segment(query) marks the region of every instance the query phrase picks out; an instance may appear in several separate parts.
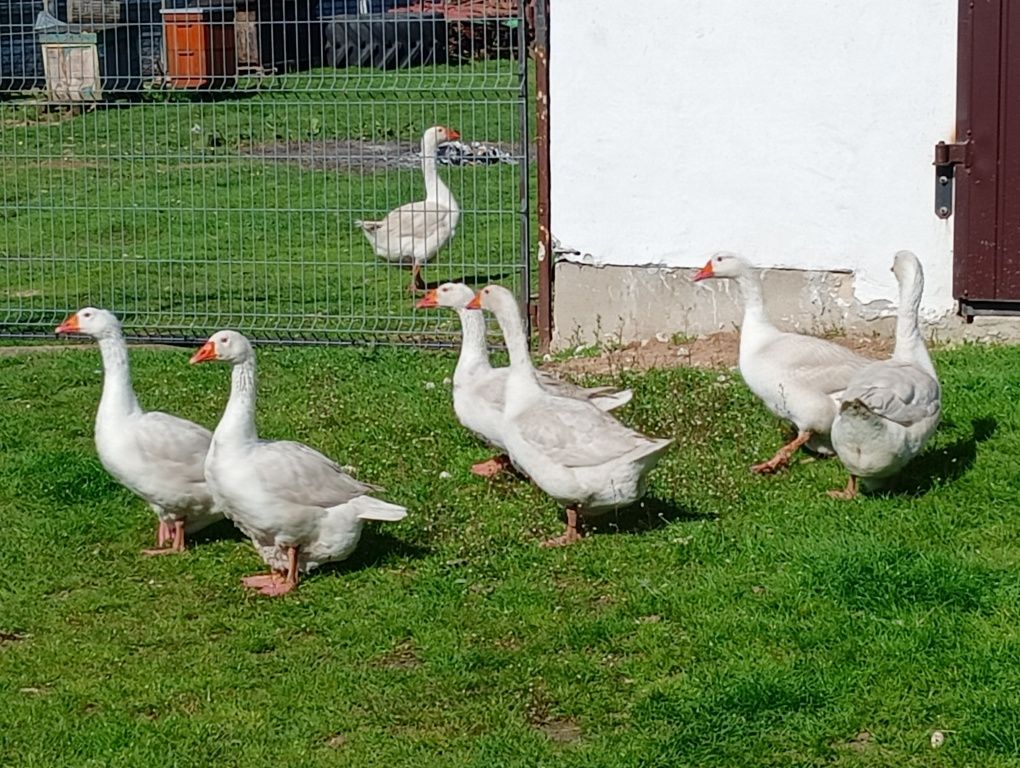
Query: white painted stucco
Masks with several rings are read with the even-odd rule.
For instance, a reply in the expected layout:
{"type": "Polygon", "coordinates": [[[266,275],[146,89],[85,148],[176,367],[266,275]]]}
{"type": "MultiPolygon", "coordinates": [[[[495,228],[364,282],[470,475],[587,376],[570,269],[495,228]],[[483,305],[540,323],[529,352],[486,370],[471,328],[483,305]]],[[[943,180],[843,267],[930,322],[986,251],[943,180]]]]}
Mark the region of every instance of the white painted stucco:
{"type": "Polygon", "coordinates": [[[736,250],[762,266],[853,271],[855,300],[880,306],[896,298],[895,283],[889,269],[895,250],[915,250],[926,267],[925,315],[943,316],[954,309],[951,291],[952,224],[933,215],[933,144],[954,138],[957,0],[780,0],[766,3],[753,0],[557,0],[552,5],[551,46],[552,230],[561,243],[582,252],[568,258],[597,265],[700,266],[715,250],[736,250]]]}

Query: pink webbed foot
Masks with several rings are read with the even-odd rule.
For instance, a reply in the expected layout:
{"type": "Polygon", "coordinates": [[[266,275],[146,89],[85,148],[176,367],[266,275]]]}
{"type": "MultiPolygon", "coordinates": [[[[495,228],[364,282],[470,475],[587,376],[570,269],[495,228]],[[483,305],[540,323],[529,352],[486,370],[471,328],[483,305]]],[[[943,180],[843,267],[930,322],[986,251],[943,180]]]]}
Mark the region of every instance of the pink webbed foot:
{"type": "Polygon", "coordinates": [[[276,584],[284,583],[287,577],[281,572],[274,571],[268,574],[260,574],[244,577],[241,580],[243,586],[248,588],[261,590],[262,588],[276,584]]]}
{"type": "Polygon", "coordinates": [[[258,590],[260,594],[271,596],[279,596],[290,592],[298,586],[290,581],[282,581],[284,582],[275,583],[267,585],[258,590]]]}
{"type": "Polygon", "coordinates": [[[540,543],[541,548],[557,548],[570,545],[582,540],[584,537],[577,530],[569,529],[558,537],[550,538],[540,543]]]}
{"type": "Polygon", "coordinates": [[[492,477],[513,467],[509,458],[504,454],[492,458],[484,462],[473,464],[470,471],[477,476],[486,477],[492,477]]]}
{"type": "Polygon", "coordinates": [[[848,483],[845,489],[840,489],[830,490],[826,493],[832,498],[843,500],[851,500],[856,498],[858,494],[858,485],[856,476],[852,475],[849,478],[848,483]]]}

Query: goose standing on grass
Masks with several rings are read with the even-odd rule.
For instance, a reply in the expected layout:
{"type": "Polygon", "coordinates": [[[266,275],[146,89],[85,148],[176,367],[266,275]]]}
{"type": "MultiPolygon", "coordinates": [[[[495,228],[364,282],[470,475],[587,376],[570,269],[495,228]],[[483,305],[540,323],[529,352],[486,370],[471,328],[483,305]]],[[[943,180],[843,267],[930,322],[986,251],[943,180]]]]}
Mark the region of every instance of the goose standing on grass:
{"type": "MultiPolygon", "coordinates": [[[[453,399],[454,409],[460,423],[502,453],[490,460],[472,465],[471,471],[477,475],[488,477],[512,466],[502,437],[505,388],[510,369],[491,367],[486,341],[486,328],[482,312],[466,307],[475,298],[474,290],[462,283],[446,283],[430,291],[416,304],[418,308],[445,307],[455,309],[460,319],[462,334],[461,348],[453,378],[453,399]]],[[[562,380],[547,372],[535,371],[541,386],[553,394],[589,401],[601,410],[610,411],[629,402],[632,396],[630,389],[619,390],[609,387],[584,388],[562,380]]]]}
{"type": "Polygon", "coordinates": [[[227,516],[250,538],[272,572],[244,578],[242,584],[268,595],[282,595],[297,586],[301,572],[307,572],[326,562],[344,560],[357,546],[365,520],[400,521],[407,513],[403,507],[373,498],[368,493],[382,489],[358,481],[345,473],[339,465],[314,449],[297,442],[259,440],[255,426],[256,370],[254,349],[242,334],[226,330],[215,333],[191,358],[192,363],[221,360],[232,365],[231,389],[228,403],[213,436],[204,469],[210,487],[227,516]]]}
{"type": "Polygon", "coordinates": [[[425,131],[421,141],[422,165],[426,196],[424,200],[405,204],[393,210],[380,221],[355,221],[355,225],[361,228],[373,247],[376,254],[389,262],[412,267],[410,292],[417,293],[425,288],[420,272],[424,264],[452,239],[459,221],[460,209],[452,193],[438,175],[436,167],[436,152],[440,143],[460,139],[459,133],[444,126],[434,126],[425,131]]]}
{"type": "Polygon", "coordinates": [[[845,390],[831,433],[833,447],[850,474],[846,489],[828,492],[833,497],[852,500],[857,494],[859,480],[866,487],[893,475],[919,454],[937,426],[940,418],[940,383],[919,329],[918,316],[924,282],[922,266],[916,256],[908,251],[899,251],[894,258],[893,270],[899,284],[899,304],[897,316],[895,347],[891,359],[873,363],[857,372],[845,390]]]}
{"type": "Polygon", "coordinates": [[[190,421],[158,411],[143,412],[134,392],[129,368],[127,347],[118,318],[108,310],[86,307],[71,315],[54,330],[58,334],[86,334],[98,342],[104,366],[103,387],[95,422],[95,442],[100,463],[117,481],[148,503],[158,518],[156,548],[143,550],[148,556],[185,551],[185,536],[222,518],[206,483],[203,467],[212,436],[208,430],[190,421]]]}
{"type": "Polygon", "coordinates": [[[510,367],[505,387],[505,401],[502,438],[513,463],[523,471],[546,493],[566,508],[567,526],[564,534],[543,543],[547,547],[568,545],[583,537],[580,517],[598,515],[633,504],[645,493],[647,475],[673,441],[648,437],[626,427],[588,401],[556,395],[541,385],[532,363],[517,304],[512,294],[498,285],[490,285],[479,291],[468,308],[483,308],[494,313],[503,332],[510,356],[510,367]]]}
{"type": "Polygon", "coordinates": [[[739,344],[739,370],[747,385],[775,416],[793,423],[799,432],[768,461],[751,466],[754,473],[773,473],[788,465],[793,454],[803,445],[820,454],[829,455],[833,452],[829,435],[840,397],[854,374],[872,362],[837,344],[807,335],[779,331],[768,319],[765,312],[761,279],[746,260],[732,253],[716,253],[694,277],[694,282],[712,278],[730,278],[736,280],[744,305],[739,344]]]}

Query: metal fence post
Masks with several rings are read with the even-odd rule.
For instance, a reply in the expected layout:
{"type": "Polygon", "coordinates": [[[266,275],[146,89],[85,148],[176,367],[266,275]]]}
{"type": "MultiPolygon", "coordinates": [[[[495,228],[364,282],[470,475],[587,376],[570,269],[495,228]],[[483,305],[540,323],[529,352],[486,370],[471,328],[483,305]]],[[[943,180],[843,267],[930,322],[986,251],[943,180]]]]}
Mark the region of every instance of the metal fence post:
{"type": "Polygon", "coordinates": [[[537,180],[538,256],[538,276],[537,325],[540,352],[547,352],[551,344],[553,325],[554,256],[551,229],[551,205],[549,82],[549,0],[534,0],[533,4],[535,19],[535,40],[533,50],[536,66],[536,122],[537,180]]]}

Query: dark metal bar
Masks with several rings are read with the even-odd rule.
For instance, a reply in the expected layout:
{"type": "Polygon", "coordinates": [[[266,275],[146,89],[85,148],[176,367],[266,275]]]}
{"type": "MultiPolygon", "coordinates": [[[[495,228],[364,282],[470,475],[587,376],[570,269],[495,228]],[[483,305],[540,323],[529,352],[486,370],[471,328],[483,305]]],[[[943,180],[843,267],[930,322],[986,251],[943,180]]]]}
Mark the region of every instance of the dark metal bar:
{"type": "Polygon", "coordinates": [[[533,56],[535,60],[536,98],[537,201],[538,235],[538,281],[537,318],[539,349],[543,353],[548,351],[552,339],[553,323],[554,259],[551,226],[550,116],[549,111],[549,10],[550,0],[533,0],[535,20],[535,39],[533,49],[533,56]]]}
{"type": "Polygon", "coordinates": [[[526,335],[529,339],[533,329],[533,316],[531,298],[532,285],[531,248],[531,165],[528,92],[529,79],[528,74],[528,51],[527,42],[529,26],[533,23],[530,4],[518,3],[519,12],[517,32],[519,89],[519,126],[522,169],[519,182],[520,196],[519,210],[520,222],[520,254],[522,269],[522,277],[520,291],[518,300],[526,310],[524,315],[526,335]]]}

